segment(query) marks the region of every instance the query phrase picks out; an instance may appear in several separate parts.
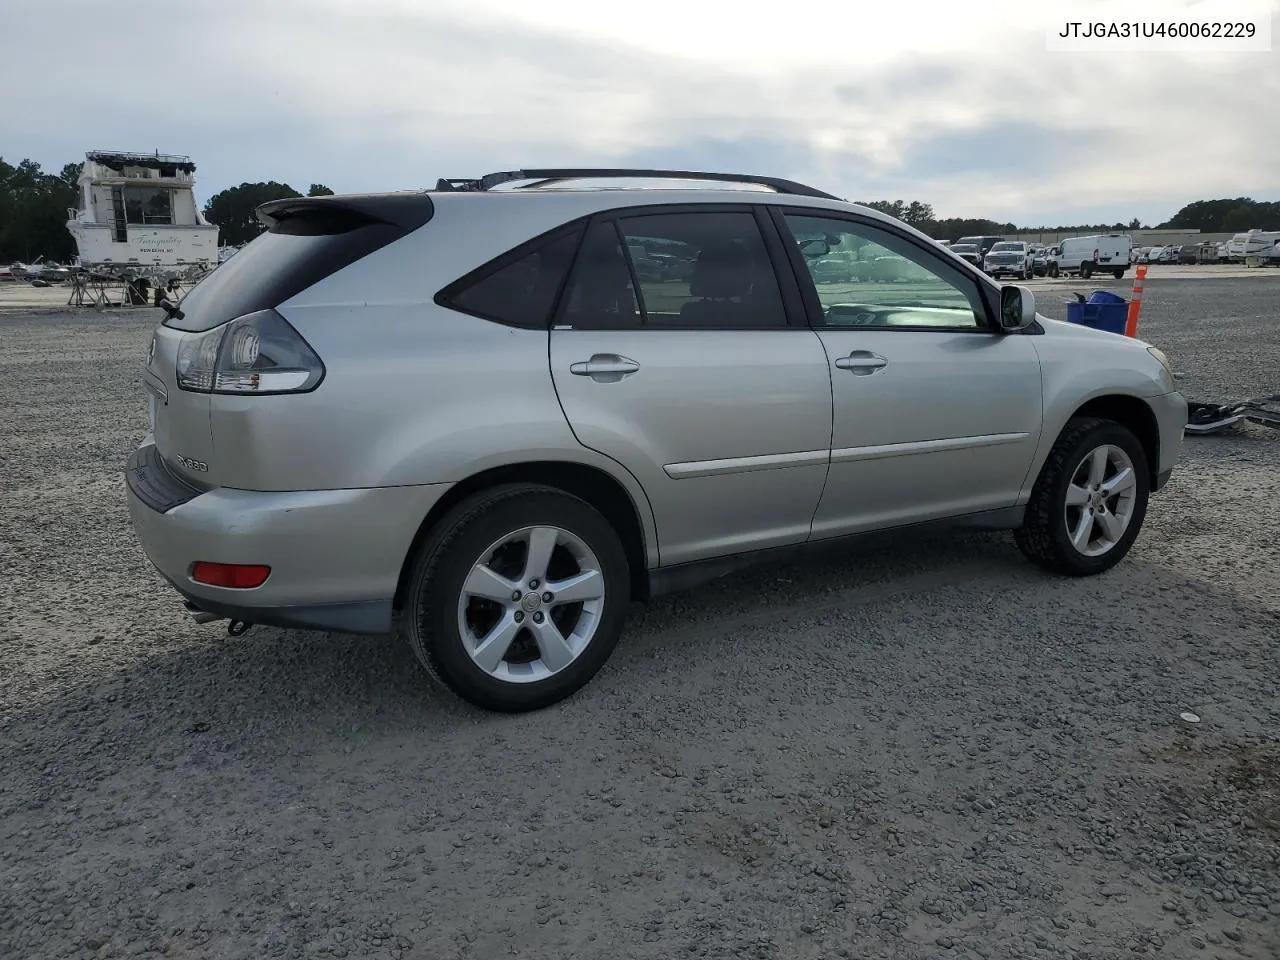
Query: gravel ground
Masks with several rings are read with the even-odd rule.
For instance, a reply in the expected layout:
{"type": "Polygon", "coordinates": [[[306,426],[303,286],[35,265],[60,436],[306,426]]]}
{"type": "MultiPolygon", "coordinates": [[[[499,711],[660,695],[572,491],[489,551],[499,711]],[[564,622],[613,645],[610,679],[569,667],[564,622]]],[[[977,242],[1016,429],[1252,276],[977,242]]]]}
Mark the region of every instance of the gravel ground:
{"type": "MultiPolygon", "coordinates": [[[[1188,438],[1185,458],[1127,562],[1098,580],[1070,581],[1039,574],[1002,534],[927,540],[756,571],[658,602],[638,613],[611,664],[575,699],[530,717],[489,716],[434,696],[406,649],[386,639],[314,635],[257,627],[238,640],[188,622],[135,545],[123,503],[122,465],[146,423],[137,373],[156,311],[0,311],[0,406],[5,412],[0,550],[0,957],[536,957],[977,958],[1280,957],[1280,433],[1249,425],[1226,437],[1188,438]]],[[[1280,390],[1280,281],[1264,278],[1149,281],[1142,334],[1171,354],[1191,399],[1228,399],[1280,390]]],[[[1061,285],[1039,285],[1043,311],[1062,317],[1061,285]]]]}

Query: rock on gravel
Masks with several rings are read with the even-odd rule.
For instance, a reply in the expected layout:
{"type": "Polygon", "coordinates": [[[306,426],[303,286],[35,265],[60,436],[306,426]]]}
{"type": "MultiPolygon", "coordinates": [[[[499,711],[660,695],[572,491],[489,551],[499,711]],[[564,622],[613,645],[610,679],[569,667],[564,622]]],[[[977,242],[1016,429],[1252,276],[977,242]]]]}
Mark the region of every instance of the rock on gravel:
{"type": "MultiPolygon", "coordinates": [[[[786,958],[1268,958],[1280,956],[1280,489],[1280,434],[1251,426],[1227,437],[1195,439],[1128,561],[1094,581],[1055,579],[1026,564],[1004,535],[925,540],[755,571],[640,609],[613,661],[581,695],[539,715],[487,716],[433,695],[408,652],[389,640],[254,629],[239,639],[189,623],[134,543],[123,504],[122,466],[145,424],[137,371],[156,312],[0,312],[0,405],[5,411],[0,561],[0,956],[30,958],[176,957],[265,958],[715,957],[786,958]]],[[[1225,399],[1280,389],[1275,279],[1149,282],[1142,333],[1173,356],[1190,395],[1225,399]]]]}

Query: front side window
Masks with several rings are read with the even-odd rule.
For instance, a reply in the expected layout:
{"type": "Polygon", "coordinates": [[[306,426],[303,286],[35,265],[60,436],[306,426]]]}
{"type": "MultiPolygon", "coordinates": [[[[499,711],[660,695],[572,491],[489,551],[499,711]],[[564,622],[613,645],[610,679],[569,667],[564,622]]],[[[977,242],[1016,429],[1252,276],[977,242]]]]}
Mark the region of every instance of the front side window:
{"type": "Polygon", "coordinates": [[[902,238],[872,226],[845,220],[787,213],[783,215],[816,288],[824,325],[975,330],[986,328],[986,314],[976,281],[902,238]]]}

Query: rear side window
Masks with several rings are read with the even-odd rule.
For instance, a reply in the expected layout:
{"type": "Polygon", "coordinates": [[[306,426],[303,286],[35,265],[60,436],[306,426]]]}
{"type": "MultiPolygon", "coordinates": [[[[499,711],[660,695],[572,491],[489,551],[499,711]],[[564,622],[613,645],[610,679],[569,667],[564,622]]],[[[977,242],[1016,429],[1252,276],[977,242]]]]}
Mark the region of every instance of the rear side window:
{"type": "Polygon", "coordinates": [[[638,300],[631,273],[616,225],[610,221],[599,221],[591,226],[584,241],[562,311],[560,322],[579,328],[633,328],[640,326],[641,318],[638,300]]]}
{"type": "Polygon", "coordinates": [[[594,224],[584,242],[558,323],[586,329],[610,329],[644,327],[668,329],[755,329],[785,327],[786,317],[779,285],[755,215],[748,211],[701,210],[683,212],[634,214],[594,224]]]}
{"type": "Polygon", "coordinates": [[[618,220],[641,293],[646,326],[673,328],[751,329],[786,326],[786,318],[779,285],[755,215],[749,211],[705,211],[631,216],[618,220]]]}
{"type": "Polygon", "coordinates": [[[583,228],[579,225],[535,243],[523,246],[470,274],[443,290],[436,300],[443,306],[506,325],[532,329],[545,329],[558,296],[567,276],[582,236],[583,228]]]}

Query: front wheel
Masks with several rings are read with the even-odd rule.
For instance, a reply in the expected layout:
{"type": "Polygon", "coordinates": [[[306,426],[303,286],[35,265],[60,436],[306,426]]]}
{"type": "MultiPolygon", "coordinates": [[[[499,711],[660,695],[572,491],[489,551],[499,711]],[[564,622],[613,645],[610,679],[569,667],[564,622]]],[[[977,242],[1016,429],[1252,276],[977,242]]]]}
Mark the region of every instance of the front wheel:
{"type": "Polygon", "coordinates": [[[1015,531],[1015,540],[1026,557],[1051,572],[1071,576],[1090,576],[1109,570],[1128,553],[1144,521],[1149,495],[1149,466],[1142,445],[1130,430],[1112,420],[1073,417],[1055,444],[1033,488],[1022,527],[1015,531]]]}
{"type": "Polygon", "coordinates": [[[517,484],[479,493],[456,507],[424,542],[412,566],[399,625],[426,671],[460,697],[482,708],[508,712],[535,710],[558,702],[584,686],[608,659],[620,635],[630,597],[628,563],[620,538],[603,516],[583,500],[546,486],[517,484]]]}

